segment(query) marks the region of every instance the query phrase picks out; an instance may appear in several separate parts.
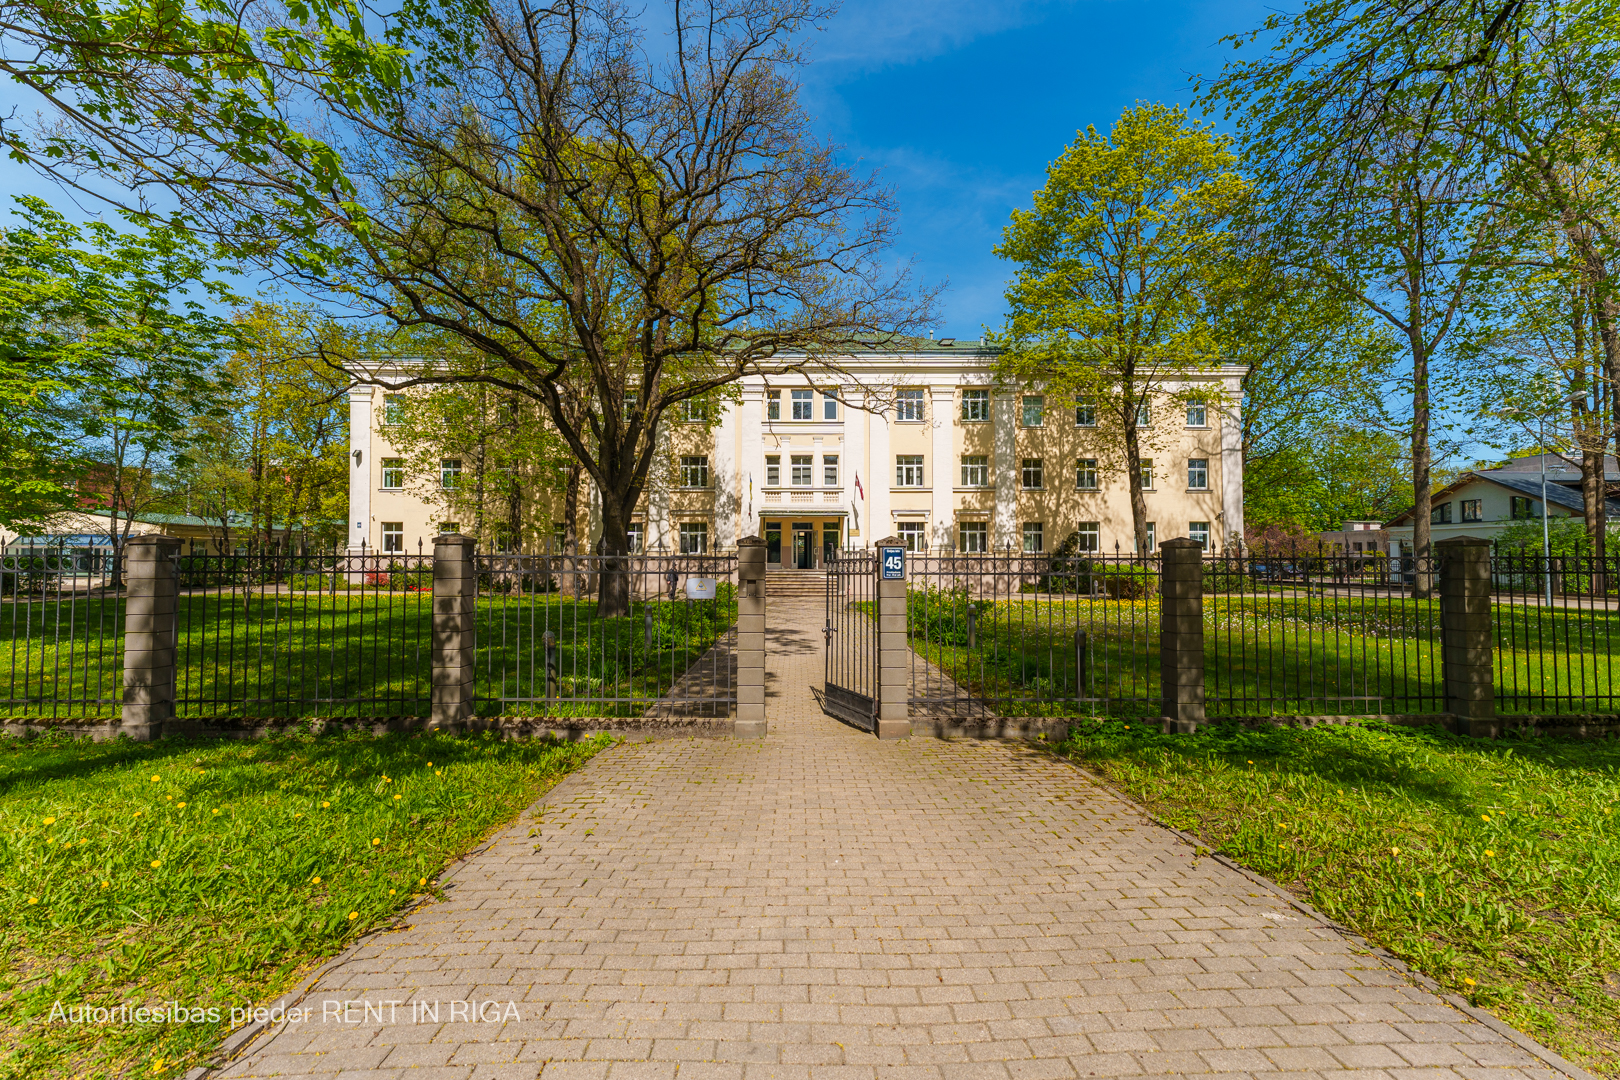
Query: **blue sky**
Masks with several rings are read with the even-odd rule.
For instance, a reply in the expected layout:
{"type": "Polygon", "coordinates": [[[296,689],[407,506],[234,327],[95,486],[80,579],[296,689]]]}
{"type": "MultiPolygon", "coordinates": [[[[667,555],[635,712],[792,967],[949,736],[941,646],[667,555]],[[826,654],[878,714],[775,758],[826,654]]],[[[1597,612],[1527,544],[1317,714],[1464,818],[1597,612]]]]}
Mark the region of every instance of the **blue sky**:
{"type": "Polygon", "coordinates": [[[1214,72],[1233,52],[1220,37],[1254,28],[1277,6],[1239,0],[990,2],[959,0],[852,0],[813,40],[813,62],[805,72],[804,102],[824,135],[879,175],[897,193],[902,233],[894,254],[915,260],[916,273],[924,280],[950,282],[941,304],[944,333],[968,338],[1000,323],[1008,265],[990,254],[1013,208],[1029,205],[1031,193],[1043,184],[1045,167],[1088,124],[1106,131],[1124,108],[1141,100],[1191,104],[1190,74],[1214,72]]]}

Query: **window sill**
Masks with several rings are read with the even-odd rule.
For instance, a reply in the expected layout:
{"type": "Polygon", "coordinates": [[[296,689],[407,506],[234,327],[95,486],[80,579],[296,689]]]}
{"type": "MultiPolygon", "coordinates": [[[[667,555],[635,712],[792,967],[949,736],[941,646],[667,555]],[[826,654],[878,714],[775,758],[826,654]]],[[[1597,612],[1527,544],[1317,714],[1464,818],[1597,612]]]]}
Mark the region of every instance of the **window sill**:
{"type": "Polygon", "coordinates": [[[1076,486],[1074,490],[1080,493],[1099,493],[1101,489],[1098,487],[1088,487],[1076,486]]]}
{"type": "Polygon", "coordinates": [[[921,425],[926,424],[926,420],[921,418],[913,419],[903,419],[897,418],[891,421],[894,424],[921,425]]]}
{"type": "Polygon", "coordinates": [[[380,493],[395,493],[402,492],[406,489],[402,487],[380,487],[376,490],[380,493]]]}
{"type": "Polygon", "coordinates": [[[1044,486],[1036,487],[1025,486],[1018,489],[1023,492],[1043,492],[1047,490],[1044,486]]]}
{"type": "Polygon", "coordinates": [[[892,493],[931,493],[932,487],[904,486],[893,486],[888,490],[892,493]]]}
{"type": "Polygon", "coordinates": [[[994,486],[989,484],[983,485],[958,485],[953,487],[953,492],[958,493],[968,493],[993,492],[996,490],[994,486]]]}
{"type": "Polygon", "coordinates": [[[1190,488],[1186,489],[1186,493],[1193,494],[1203,494],[1212,493],[1213,489],[1208,487],[1204,487],[1202,488],[1190,488]]]}

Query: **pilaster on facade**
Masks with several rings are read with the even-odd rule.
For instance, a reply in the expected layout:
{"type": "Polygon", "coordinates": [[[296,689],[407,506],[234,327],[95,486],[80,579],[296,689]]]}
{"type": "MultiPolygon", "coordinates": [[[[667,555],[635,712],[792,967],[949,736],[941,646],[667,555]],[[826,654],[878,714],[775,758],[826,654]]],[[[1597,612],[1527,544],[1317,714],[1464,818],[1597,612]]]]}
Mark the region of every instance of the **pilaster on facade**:
{"type": "Polygon", "coordinates": [[[714,491],[713,544],[720,550],[729,550],[735,547],[738,539],[737,526],[742,508],[739,499],[740,486],[736,453],[737,415],[733,408],[723,406],[713,436],[711,459],[711,483],[714,491]]]}
{"type": "Polygon", "coordinates": [[[352,387],[349,392],[350,417],[349,496],[348,546],[358,548],[369,539],[371,514],[372,472],[376,464],[372,460],[373,401],[375,387],[367,385],[352,387]]]}
{"type": "Polygon", "coordinates": [[[1011,547],[1018,532],[1017,515],[1018,494],[1021,481],[1021,466],[1017,448],[1017,398],[1012,392],[998,391],[992,395],[992,422],[993,470],[995,497],[991,534],[998,548],[1011,547]]]}
{"type": "Polygon", "coordinates": [[[764,386],[756,382],[745,382],[741,389],[741,402],[736,408],[738,415],[737,435],[738,439],[738,495],[741,507],[741,529],[744,534],[754,534],[761,510],[764,477],[761,471],[764,453],[764,415],[763,410],[764,386]]]}
{"type": "Polygon", "coordinates": [[[1229,550],[1241,542],[1245,534],[1244,501],[1244,465],[1242,449],[1241,379],[1227,379],[1226,384],[1226,396],[1220,411],[1222,510],[1221,532],[1219,538],[1222,550],[1229,550]]]}
{"type": "Polygon", "coordinates": [[[925,478],[932,488],[930,546],[934,551],[949,552],[955,549],[955,509],[954,488],[956,468],[956,405],[955,394],[958,383],[954,378],[947,382],[934,382],[929,388],[928,418],[933,430],[932,475],[925,474],[925,478]]]}
{"type": "Polygon", "coordinates": [[[864,414],[869,438],[868,463],[870,471],[864,481],[866,492],[865,519],[861,523],[863,536],[880,537],[888,533],[892,515],[891,487],[896,479],[894,453],[890,442],[892,410],[885,409],[874,413],[864,414]]]}
{"type": "Polygon", "coordinates": [[[866,546],[859,540],[876,534],[869,531],[869,521],[860,492],[872,488],[872,479],[867,459],[867,433],[872,414],[860,408],[853,407],[848,403],[861,401],[862,389],[853,383],[843,387],[840,392],[844,405],[844,443],[842,453],[844,464],[840,474],[842,489],[842,504],[850,512],[845,527],[844,547],[850,548],[866,546]],[[856,478],[861,478],[861,487],[857,491],[856,478]]]}

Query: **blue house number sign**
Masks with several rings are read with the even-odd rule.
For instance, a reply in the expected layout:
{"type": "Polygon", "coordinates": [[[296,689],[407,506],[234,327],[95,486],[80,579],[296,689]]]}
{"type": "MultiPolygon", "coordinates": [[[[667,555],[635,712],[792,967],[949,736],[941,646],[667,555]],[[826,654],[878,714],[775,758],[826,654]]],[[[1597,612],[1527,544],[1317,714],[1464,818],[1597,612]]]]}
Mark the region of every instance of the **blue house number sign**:
{"type": "Polygon", "coordinates": [[[904,578],[904,560],[905,548],[897,546],[886,546],[881,548],[882,580],[899,580],[904,578]]]}

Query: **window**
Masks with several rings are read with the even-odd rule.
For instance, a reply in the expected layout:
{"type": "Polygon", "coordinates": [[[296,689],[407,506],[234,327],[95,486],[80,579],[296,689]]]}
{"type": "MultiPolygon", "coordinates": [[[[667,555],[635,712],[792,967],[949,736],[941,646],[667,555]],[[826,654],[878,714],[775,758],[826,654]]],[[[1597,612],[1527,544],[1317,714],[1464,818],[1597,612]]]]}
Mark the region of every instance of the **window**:
{"type": "Polygon", "coordinates": [[[1081,458],[1077,460],[1076,481],[1076,487],[1080,490],[1097,490],[1098,484],[1097,459],[1081,458]]]}
{"type": "MultiPolygon", "coordinates": [[[[1461,500],[1461,519],[1465,522],[1478,522],[1483,520],[1482,511],[1482,500],[1478,499],[1461,500]]],[[[1358,550],[1361,545],[1357,544],[1358,550]]]]}
{"type": "Polygon", "coordinates": [[[632,522],[626,528],[628,553],[634,554],[643,552],[645,548],[645,522],[632,522]]]}
{"type": "Polygon", "coordinates": [[[813,482],[813,455],[790,455],[791,481],[792,486],[811,486],[813,482]]]}
{"type": "Polygon", "coordinates": [[[1208,488],[1208,459],[1188,459],[1188,488],[1195,490],[1204,490],[1208,488]]]}
{"type": "Polygon", "coordinates": [[[1207,427],[1207,411],[1206,404],[1201,402],[1194,402],[1187,405],[1187,426],[1200,428],[1207,427]]]}
{"type": "Polygon", "coordinates": [[[780,391],[767,391],[767,418],[771,420],[779,420],[781,417],[781,396],[780,391]]]}
{"type": "Polygon", "coordinates": [[[990,396],[988,390],[964,390],[961,409],[961,417],[963,421],[974,422],[990,420],[990,396]]]}
{"type": "Polygon", "coordinates": [[[1136,420],[1136,426],[1140,428],[1152,427],[1151,408],[1150,402],[1142,401],[1137,405],[1136,420]]]}
{"type": "Polygon", "coordinates": [[[813,420],[813,391],[807,390],[791,390],[792,420],[813,420]]]}
{"type": "Polygon", "coordinates": [[[1078,522],[1076,530],[1078,541],[1077,550],[1093,552],[1100,550],[1100,526],[1098,522],[1078,522]]]}
{"type": "Polygon", "coordinates": [[[926,524],[922,522],[908,521],[897,524],[897,533],[907,552],[921,552],[926,550],[926,524]]]}
{"type": "Polygon", "coordinates": [[[382,532],[382,549],[384,553],[403,553],[404,549],[403,522],[382,522],[381,526],[382,532]]]}
{"type": "Polygon", "coordinates": [[[386,489],[397,489],[403,486],[404,463],[402,458],[383,458],[382,463],[382,487],[386,489]]]}
{"type": "Polygon", "coordinates": [[[1039,427],[1043,425],[1044,417],[1044,395],[1027,395],[1022,397],[1021,420],[1023,427],[1039,427]]]}
{"type": "Polygon", "coordinates": [[[559,522],[553,524],[552,551],[559,554],[565,550],[565,546],[567,527],[565,523],[559,522]]]}
{"type": "Polygon", "coordinates": [[[988,528],[986,522],[959,522],[959,551],[965,553],[983,553],[988,551],[988,528]]]}
{"type": "Polygon", "coordinates": [[[1090,403],[1076,403],[1076,426],[1083,427],[1092,427],[1097,426],[1097,419],[1095,407],[1090,403]]]}
{"type": "Polygon", "coordinates": [[[709,484],[709,460],[706,455],[682,456],[680,463],[680,483],[683,488],[707,488],[709,484]]]}
{"type": "Polygon", "coordinates": [[[1523,520],[1535,517],[1533,502],[1529,497],[1515,496],[1510,498],[1510,517],[1516,520],[1523,520]]]}
{"type": "Polygon", "coordinates": [[[834,394],[828,393],[823,396],[823,419],[829,421],[833,421],[838,419],[838,400],[834,394]]]}
{"type": "Polygon", "coordinates": [[[920,389],[903,389],[898,391],[896,403],[896,419],[901,422],[920,421],[924,420],[924,391],[920,389]]]}
{"type": "Polygon", "coordinates": [[[777,487],[781,485],[781,474],[780,455],[767,455],[765,459],[766,465],[766,487],[777,487]]]}
{"type": "Polygon", "coordinates": [[[459,533],[459,523],[450,521],[441,523],[440,530],[440,535],[449,535],[459,533]]]}
{"type": "Polygon", "coordinates": [[[1144,491],[1152,490],[1154,482],[1153,469],[1153,463],[1152,459],[1144,458],[1140,459],[1141,471],[1141,486],[1144,491]]]}
{"type": "Polygon", "coordinates": [[[1448,502],[1433,506],[1431,513],[1431,524],[1448,524],[1452,522],[1452,504],[1448,502]]]}
{"type": "Polygon", "coordinates": [[[835,488],[839,486],[839,455],[828,454],[823,456],[823,486],[830,488],[835,488]]]}
{"type": "MultiPolygon", "coordinates": [[[[1145,526],[1147,545],[1147,553],[1152,553],[1157,549],[1156,540],[1156,528],[1154,522],[1145,522],[1145,526]]],[[[1133,551],[1136,550],[1135,546],[1134,533],[1133,536],[1133,551]]]]}
{"type": "Polygon", "coordinates": [[[384,395],[383,425],[397,425],[404,422],[405,399],[403,395],[393,394],[384,395]]]}
{"type": "Polygon", "coordinates": [[[1023,527],[1023,551],[1027,553],[1040,553],[1044,551],[1043,522],[1024,522],[1023,527]]]}
{"type": "Polygon", "coordinates": [[[459,482],[462,471],[462,459],[441,459],[441,486],[447,490],[455,489],[459,482]]]}
{"type": "Polygon", "coordinates": [[[1190,539],[1199,544],[1201,548],[1207,550],[1209,546],[1210,530],[1208,521],[1194,521],[1189,523],[1188,534],[1190,539]]]}
{"type": "Polygon", "coordinates": [[[708,404],[700,399],[688,399],[682,402],[682,418],[689,422],[704,422],[708,420],[708,404]]]}
{"type": "Polygon", "coordinates": [[[961,463],[961,487],[988,487],[988,457],[983,455],[962,456],[961,463]]]}
{"type": "Polygon", "coordinates": [[[630,420],[637,410],[639,399],[638,393],[634,392],[626,392],[624,396],[624,410],[623,415],[626,420],[630,420]]]}
{"type": "Polygon", "coordinates": [[[1022,485],[1024,489],[1040,489],[1044,486],[1043,481],[1043,459],[1037,458],[1024,458],[1021,462],[1022,485]]]}
{"type": "Polygon", "coordinates": [[[922,455],[897,455],[896,487],[924,487],[923,460],[922,455]]]}
{"type": "Polygon", "coordinates": [[[708,524],[703,522],[682,522],[679,526],[680,553],[684,555],[696,555],[707,554],[708,548],[708,524]]]}

